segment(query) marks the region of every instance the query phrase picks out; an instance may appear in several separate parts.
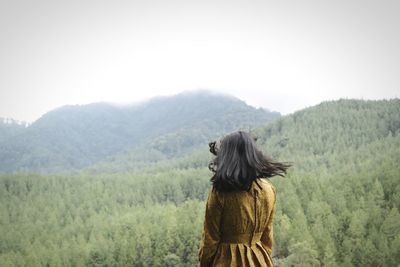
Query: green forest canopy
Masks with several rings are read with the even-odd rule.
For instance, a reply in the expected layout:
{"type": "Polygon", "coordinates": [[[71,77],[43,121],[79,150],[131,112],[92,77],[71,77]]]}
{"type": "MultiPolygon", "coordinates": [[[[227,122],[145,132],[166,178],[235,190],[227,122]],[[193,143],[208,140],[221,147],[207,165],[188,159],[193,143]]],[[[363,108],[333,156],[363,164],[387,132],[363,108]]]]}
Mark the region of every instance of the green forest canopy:
{"type": "MultiPolygon", "coordinates": [[[[271,178],[278,192],[277,211],[274,227],[275,238],[274,249],[274,260],[277,266],[398,266],[400,259],[400,100],[385,101],[344,100],[327,102],[278,119],[252,131],[259,137],[258,142],[265,152],[277,159],[292,162],[293,166],[286,178],[271,178]]],[[[196,266],[197,255],[204,213],[204,203],[210,184],[207,163],[210,158],[205,147],[191,155],[138,166],[122,160],[97,165],[104,171],[96,173],[96,167],[72,174],[56,174],[42,175],[30,173],[0,174],[0,266],[196,266]]]]}

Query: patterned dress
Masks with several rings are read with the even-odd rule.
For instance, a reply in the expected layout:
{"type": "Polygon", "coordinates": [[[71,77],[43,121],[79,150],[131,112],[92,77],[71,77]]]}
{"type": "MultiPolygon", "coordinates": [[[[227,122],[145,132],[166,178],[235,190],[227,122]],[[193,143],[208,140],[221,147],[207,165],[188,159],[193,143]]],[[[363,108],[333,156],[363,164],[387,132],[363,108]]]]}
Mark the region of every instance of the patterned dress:
{"type": "Polygon", "coordinates": [[[273,266],[271,257],[273,236],[272,225],[275,208],[276,196],[275,189],[270,182],[263,179],[258,179],[253,182],[249,191],[227,192],[219,192],[213,187],[209,192],[206,207],[204,227],[199,253],[200,267],[211,266],[273,266]]]}

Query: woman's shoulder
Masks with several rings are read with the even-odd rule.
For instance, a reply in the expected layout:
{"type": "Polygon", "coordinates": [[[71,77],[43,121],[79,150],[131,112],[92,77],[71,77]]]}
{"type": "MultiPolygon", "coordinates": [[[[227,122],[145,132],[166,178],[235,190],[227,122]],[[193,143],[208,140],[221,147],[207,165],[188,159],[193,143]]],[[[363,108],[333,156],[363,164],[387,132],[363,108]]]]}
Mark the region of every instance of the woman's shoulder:
{"type": "Polygon", "coordinates": [[[211,188],[209,188],[208,195],[208,202],[212,202],[216,203],[221,206],[223,205],[224,199],[223,192],[220,192],[215,186],[211,186],[211,188]]]}
{"type": "Polygon", "coordinates": [[[276,194],[276,190],[274,185],[271,182],[264,178],[260,178],[256,180],[261,186],[263,190],[264,189],[268,191],[271,190],[276,194]]]}

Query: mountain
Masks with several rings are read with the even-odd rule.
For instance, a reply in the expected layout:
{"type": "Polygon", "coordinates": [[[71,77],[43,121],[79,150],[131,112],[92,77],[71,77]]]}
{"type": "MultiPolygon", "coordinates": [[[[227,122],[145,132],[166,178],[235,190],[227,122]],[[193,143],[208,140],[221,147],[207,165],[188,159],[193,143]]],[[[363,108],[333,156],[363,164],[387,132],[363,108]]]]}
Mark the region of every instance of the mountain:
{"type": "MultiPolygon", "coordinates": [[[[15,266],[22,265],[45,266],[196,266],[204,217],[205,203],[210,184],[211,173],[206,166],[211,156],[206,145],[180,157],[170,157],[155,162],[143,161],[141,165],[132,164],[131,158],[123,154],[91,166],[88,170],[107,171],[99,173],[82,171],[65,174],[48,174],[6,173],[0,174],[0,266],[15,266]]],[[[285,178],[275,177],[270,180],[274,185],[277,193],[276,211],[274,221],[274,244],[272,256],[276,266],[397,266],[400,261],[400,99],[372,101],[342,99],[337,101],[328,101],[273,120],[257,127],[251,132],[258,137],[257,143],[265,153],[280,161],[289,161],[293,164],[285,178]]]]}
{"type": "Polygon", "coordinates": [[[263,150],[277,159],[289,161],[293,164],[288,176],[282,179],[278,178],[272,179],[278,193],[278,209],[274,229],[276,244],[274,250],[276,266],[395,266],[400,259],[399,249],[400,241],[400,122],[400,99],[372,101],[342,99],[338,101],[328,101],[284,117],[257,129],[258,141],[263,150]]]}
{"type": "Polygon", "coordinates": [[[150,159],[160,159],[169,158],[189,153],[199,146],[220,135],[240,128],[245,129],[254,128],[281,115],[276,112],[270,112],[263,109],[257,109],[234,97],[199,90],[199,91],[186,92],[170,97],[158,97],[139,104],[120,106],[107,103],[97,103],[86,105],[63,106],[47,113],[39,119],[21,131],[11,135],[4,131],[0,135],[5,135],[9,137],[0,139],[0,172],[29,171],[50,172],[79,169],[107,159],[113,156],[128,153],[135,149],[135,154],[139,154],[150,159]]]}
{"type": "MultiPolygon", "coordinates": [[[[254,128],[251,133],[258,138],[258,142],[273,158],[280,158],[301,164],[296,164],[297,171],[311,172],[316,165],[327,168],[335,162],[328,162],[330,158],[334,161],[338,155],[348,150],[356,150],[371,143],[378,142],[392,136],[399,136],[400,130],[400,99],[371,101],[348,99],[340,100],[323,102],[318,105],[301,110],[289,115],[277,118],[271,122],[254,128]]],[[[144,151],[134,150],[129,153],[121,154],[86,168],[92,173],[104,173],[125,172],[148,167],[151,161],[143,156],[144,151]]],[[[154,164],[149,167],[154,168],[164,166],[168,169],[172,166],[179,168],[183,166],[194,167],[204,164],[209,160],[208,150],[203,146],[183,158],[176,158],[170,159],[160,158],[160,164],[154,164]]],[[[158,158],[154,153],[152,158],[158,158]]]]}
{"type": "Polygon", "coordinates": [[[254,133],[259,136],[259,143],[266,147],[267,151],[273,151],[272,156],[285,159],[296,162],[307,162],[307,165],[299,164],[300,168],[308,172],[319,163],[328,168],[330,167],[327,159],[347,150],[357,150],[368,144],[385,140],[386,138],[397,137],[400,135],[400,99],[384,100],[367,100],[342,99],[335,101],[327,101],[315,106],[301,110],[289,116],[285,116],[278,119],[272,123],[258,128],[254,133]]]}
{"type": "Polygon", "coordinates": [[[28,125],[27,123],[15,120],[8,118],[0,118],[0,142],[3,142],[12,137],[21,133],[28,125]]]}

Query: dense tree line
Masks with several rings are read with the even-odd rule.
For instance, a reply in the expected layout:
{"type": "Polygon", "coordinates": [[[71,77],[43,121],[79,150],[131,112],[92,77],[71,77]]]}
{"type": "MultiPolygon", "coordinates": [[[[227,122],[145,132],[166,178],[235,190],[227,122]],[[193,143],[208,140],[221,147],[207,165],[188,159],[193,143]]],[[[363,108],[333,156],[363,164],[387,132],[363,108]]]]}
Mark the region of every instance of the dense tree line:
{"type": "Polygon", "coordinates": [[[192,169],[172,171],[170,173],[125,175],[87,177],[79,176],[45,176],[28,174],[12,175],[5,175],[1,177],[0,254],[0,266],[6,266],[12,263],[23,262],[29,266],[60,265],[77,266],[88,265],[129,266],[163,266],[164,257],[174,255],[189,266],[193,266],[196,259],[193,254],[196,249],[200,228],[203,203],[199,200],[205,198],[208,183],[204,181],[205,174],[192,169]]]}
{"type": "Polygon", "coordinates": [[[26,122],[17,121],[9,118],[1,118],[0,116],[0,141],[4,141],[11,137],[19,134],[23,132],[28,125],[26,122]]]}
{"type": "MultiPolygon", "coordinates": [[[[104,172],[97,172],[93,169],[73,174],[44,175],[25,173],[0,175],[0,266],[195,266],[202,227],[205,199],[210,186],[207,164],[210,157],[204,149],[189,156],[139,165],[130,165],[119,160],[103,166],[104,172]]],[[[255,131],[263,150],[275,158],[293,162],[294,166],[285,178],[276,177],[271,180],[276,187],[278,195],[276,219],[274,225],[275,242],[273,255],[276,266],[396,266],[400,261],[400,168],[399,101],[376,101],[370,102],[345,100],[336,102],[328,102],[293,114],[255,131]]]]}
{"type": "Polygon", "coordinates": [[[279,116],[279,113],[255,108],[236,98],[223,95],[214,94],[206,91],[197,91],[184,93],[169,97],[151,99],[146,102],[134,105],[118,106],[107,103],[96,103],[85,105],[64,106],[51,111],[45,114],[39,119],[21,131],[10,131],[0,123],[0,172],[32,171],[45,173],[79,169],[126,154],[131,155],[137,154],[144,155],[153,160],[160,160],[190,153],[201,145],[207,144],[208,140],[239,127],[252,127],[259,126],[279,116]]]}

